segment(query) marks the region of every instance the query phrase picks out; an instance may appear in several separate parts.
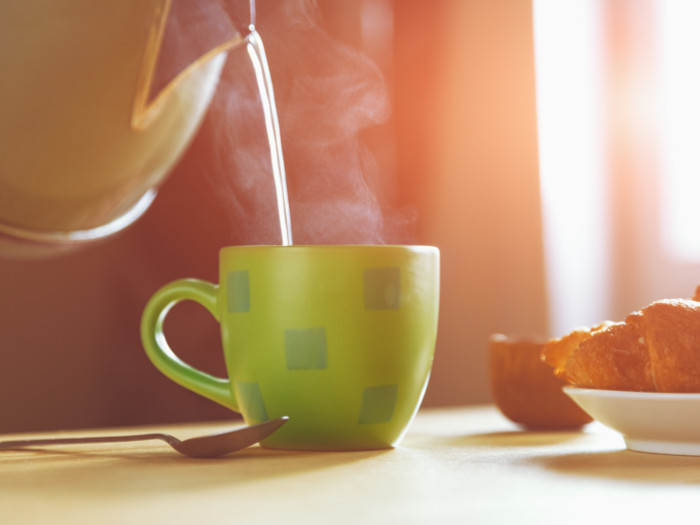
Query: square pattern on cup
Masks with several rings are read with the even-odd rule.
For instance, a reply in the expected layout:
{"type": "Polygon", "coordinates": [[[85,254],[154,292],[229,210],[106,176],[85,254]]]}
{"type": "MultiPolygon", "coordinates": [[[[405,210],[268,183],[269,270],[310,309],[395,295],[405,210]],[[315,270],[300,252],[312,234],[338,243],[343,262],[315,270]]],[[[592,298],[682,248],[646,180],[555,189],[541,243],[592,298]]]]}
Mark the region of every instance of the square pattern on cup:
{"type": "Polygon", "coordinates": [[[260,387],[258,383],[254,382],[241,382],[237,382],[240,399],[239,399],[241,411],[246,414],[251,421],[258,422],[263,422],[269,419],[260,387]]]}
{"type": "MultiPolygon", "coordinates": [[[[328,350],[325,326],[302,328],[292,328],[284,330],[284,342],[286,365],[287,370],[328,370],[328,350]]],[[[365,310],[398,310],[401,306],[401,270],[399,266],[366,268],[363,272],[363,294],[365,310]]],[[[359,425],[388,423],[393,417],[397,401],[398,384],[365,387],[362,391],[362,398],[358,421],[359,425]]],[[[231,271],[227,275],[227,312],[250,312],[251,293],[248,270],[231,271]]],[[[255,382],[237,382],[240,408],[252,422],[263,422],[269,419],[268,414],[259,384],[255,382]]]]}
{"type": "Polygon", "coordinates": [[[285,353],[287,369],[292,370],[302,370],[327,369],[327,355],[326,332],[324,327],[308,327],[310,328],[290,329],[286,329],[284,333],[285,353]]]}
{"type": "Polygon", "coordinates": [[[399,267],[378,267],[365,269],[363,273],[363,283],[364,305],[366,310],[394,310],[400,308],[401,298],[401,273],[399,267]]]}
{"type": "Polygon", "coordinates": [[[247,270],[241,270],[239,271],[233,271],[228,273],[226,286],[227,292],[227,309],[229,313],[238,312],[250,312],[250,296],[249,273],[247,270]]]}
{"type": "Polygon", "coordinates": [[[392,419],[397,399],[398,385],[394,384],[392,385],[387,385],[368,387],[363,390],[362,401],[358,423],[362,425],[365,424],[372,424],[389,422],[392,419]]]}

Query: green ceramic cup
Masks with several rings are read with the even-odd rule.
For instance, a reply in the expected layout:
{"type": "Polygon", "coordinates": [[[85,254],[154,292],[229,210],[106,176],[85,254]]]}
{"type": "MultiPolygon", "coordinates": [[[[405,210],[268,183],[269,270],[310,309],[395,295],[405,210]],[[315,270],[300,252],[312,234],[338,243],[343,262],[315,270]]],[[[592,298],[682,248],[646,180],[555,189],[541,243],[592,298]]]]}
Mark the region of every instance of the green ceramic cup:
{"type": "Polygon", "coordinates": [[[174,281],[154,293],[142,316],[141,336],[147,355],[161,372],[182,386],[242,414],[248,425],[287,415],[290,421],[261,443],[268,448],[328,450],[376,449],[397,446],[421,403],[432,366],[437,329],[439,296],[439,252],[435,247],[412,246],[359,245],[353,246],[252,246],[223,248],[220,253],[220,284],[191,279],[174,281]],[[183,362],[169,347],[163,332],[163,322],[171,306],[186,299],[199,302],[219,321],[228,378],[215,377],[183,362]]]}

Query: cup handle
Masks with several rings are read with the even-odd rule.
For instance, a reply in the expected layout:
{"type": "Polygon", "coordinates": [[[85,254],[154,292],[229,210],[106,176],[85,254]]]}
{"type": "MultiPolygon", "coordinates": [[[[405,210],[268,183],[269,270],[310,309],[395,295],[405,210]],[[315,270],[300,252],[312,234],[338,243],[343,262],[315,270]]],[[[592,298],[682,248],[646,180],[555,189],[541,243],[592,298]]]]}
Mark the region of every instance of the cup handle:
{"type": "Polygon", "coordinates": [[[218,322],[220,322],[217,305],[217,286],[206,281],[195,279],[181,279],[170,283],[161,288],[151,297],[143,312],[140,331],[142,342],[148,357],[158,370],[174,382],[200,395],[240,413],[240,411],[228,378],[219,378],[195,368],[186,363],[176,355],[167,343],[163,330],[163,323],[170,309],[177,303],[184,300],[192,300],[204,306],[218,322]]]}

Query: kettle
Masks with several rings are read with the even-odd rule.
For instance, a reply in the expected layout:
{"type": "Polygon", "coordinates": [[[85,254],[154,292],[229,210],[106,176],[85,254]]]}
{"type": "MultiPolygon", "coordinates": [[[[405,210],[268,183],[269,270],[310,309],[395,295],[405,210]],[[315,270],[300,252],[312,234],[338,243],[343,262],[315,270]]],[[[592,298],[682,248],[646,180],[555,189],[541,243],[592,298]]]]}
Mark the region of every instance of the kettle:
{"type": "Polygon", "coordinates": [[[6,240],[17,239],[48,245],[80,244],[118,232],[138,218],[153,200],[158,187],[179,159],[196,132],[214,94],[228,51],[244,40],[227,18],[229,25],[216,31],[201,31],[209,36],[203,41],[187,43],[188,24],[211,16],[214,4],[200,1],[134,0],[2,0],[0,8],[0,234],[6,240]],[[188,51],[173,60],[172,45],[188,51]]]}

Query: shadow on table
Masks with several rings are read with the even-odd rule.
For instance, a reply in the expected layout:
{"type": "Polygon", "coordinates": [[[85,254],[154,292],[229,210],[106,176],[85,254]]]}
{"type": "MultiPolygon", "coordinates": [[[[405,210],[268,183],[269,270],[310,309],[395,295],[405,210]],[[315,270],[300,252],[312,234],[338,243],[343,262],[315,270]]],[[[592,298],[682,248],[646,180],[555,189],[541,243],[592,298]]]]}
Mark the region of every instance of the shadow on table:
{"type": "Polygon", "coordinates": [[[667,455],[645,453],[626,450],[595,452],[555,455],[525,458],[524,462],[531,465],[575,476],[592,477],[622,480],[641,483],[694,484],[700,484],[700,457],[667,455]]]}
{"type": "Polygon", "coordinates": [[[614,479],[643,483],[700,484],[700,457],[654,454],[631,451],[624,448],[624,443],[620,440],[619,449],[562,453],[548,448],[590,438],[585,432],[573,431],[554,432],[550,431],[506,431],[500,432],[468,435],[445,438],[444,445],[518,449],[533,448],[531,452],[517,459],[518,464],[542,468],[574,476],[614,479]],[[537,448],[542,448],[543,453],[538,453],[537,448]]]}
{"type": "Polygon", "coordinates": [[[591,446],[596,442],[596,433],[589,434],[584,426],[583,431],[510,431],[470,435],[453,438],[453,444],[473,446],[504,447],[515,449],[533,447],[532,451],[517,460],[520,465],[527,465],[575,476],[615,479],[643,483],[700,484],[700,457],[644,453],[627,450],[621,437],[606,441],[606,450],[587,450],[586,440],[591,439],[591,446]],[[567,443],[584,451],[562,451],[547,448],[567,443]],[[541,447],[542,453],[538,453],[537,447],[541,447]]]}
{"type": "Polygon", "coordinates": [[[594,448],[599,445],[594,436],[585,432],[571,431],[554,432],[550,431],[503,431],[497,432],[450,436],[412,435],[410,443],[412,448],[426,449],[432,447],[445,447],[457,449],[463,454],[468,454],[472,462],[500,461],[505,453],[514,467],[526,467],[549,470],[565,475],[645,483],[680,484],[700,484],[700,457],[654,454],[625,450],[623,440],[608,441],[604,450],[594,448]]]}
{"type": "Polygon", "coordinates": [[[36,489],[50,487],[54,495],[79,493],[84,497],[109,491],[113,496],[172,494],[221,488],[229,488],[273,478],[280,478],[336,468],[370,459],[392,451],[390,450],[334,452],[292,451],[273,450],[255,446],[224,457],[207,459],[188,458],[169,450],[149,449],[106,452],[102,450],[76,452],[65,449],[32,449],[2,457],[0,461],[0,492],[36,489]]]}
{"type": "Polygon", "coordinates": [[[418,446],[422,440],[427,445],[437,445],[463,447],[504,447],[512,448],[541,447],[552,446],[580,439],[581,432],[563,431],[559,432],[526,430],[515,431],[507,431],[471,434],[454,436],[438,436],[430,435],[421,440],[420,436],[412,436],[411,442],[418,446]]]}

